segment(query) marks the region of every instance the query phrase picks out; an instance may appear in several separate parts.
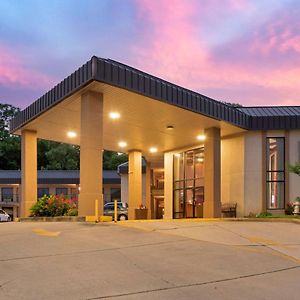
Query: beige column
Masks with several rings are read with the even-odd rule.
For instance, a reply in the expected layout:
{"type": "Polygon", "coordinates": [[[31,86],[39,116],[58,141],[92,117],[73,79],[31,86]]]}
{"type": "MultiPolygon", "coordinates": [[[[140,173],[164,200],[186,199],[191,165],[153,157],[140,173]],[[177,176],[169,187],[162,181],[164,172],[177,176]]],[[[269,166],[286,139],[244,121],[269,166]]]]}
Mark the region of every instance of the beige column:
{"type": "Polygon", "coordinates": [[[152,218],[152,214],[151,197],[151,166],[149,162],[147,162],[146,167],[146,178],[145,182],[146,190],[146,207],[148,210],[148,214],[147,218],[150,219],[152,218]]]}
{"type": "Polygon", "coordinates": [[[128,153],[128,219],[131,220],[135,219],[135,209],[139,207],[142,203],[142,156],[141,152],[136,150],[133,150],[128,153]]]}
{"type": "Polygon", "coordinates": [[[30,209],[37,200],[37,133],[34,131],[22,130],[21,135],[21,192],[20,215],[22,217],[28,217],[30,214],[30,209]]]}
{"type": "Polygon", "coordinates": [[[171,153],[165,153],[164,156],[164,219],[173,219],[173,154],[171,153]]]}
{"type": "Polygon", "coordinates": [[[99,215],[103,214],[102,183],[102,165],[103,133],[103,94],[92,92],[87,92],[81,95],[81,120],[80,143],[80,191],[78,203],[78,212],[79,216],[95,215],[95,200],[99,199],[99,215]]]}
{"type": "Polygon", "coordinates": [[[221,217],[221,211],[220,188],[221,184],[220,180],[221,176],[220,151],[220,128],[210,128],[205,130],[205,135],[206,137],[204,147],[205,160],[204,181],[204,200],[205,198],[204,207],[204,218],[216,218],[221,217]]]}

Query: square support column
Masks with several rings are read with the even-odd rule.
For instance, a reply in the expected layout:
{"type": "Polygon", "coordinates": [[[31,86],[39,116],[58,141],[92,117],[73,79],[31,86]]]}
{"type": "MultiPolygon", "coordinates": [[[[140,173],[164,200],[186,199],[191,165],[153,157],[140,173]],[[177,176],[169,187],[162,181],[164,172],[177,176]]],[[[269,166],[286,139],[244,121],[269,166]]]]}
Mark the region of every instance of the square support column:
{"type": "Polygon", "coordinates": [[[150,219],[152,218],[152,214],[151,197],[151,164],[148,162],[147,161],[146,168],[146,178],[145,182],[146,194],[146,207],[148,210],[148,214],[147,218],[150,219]]]}
{"type": "Polygon", "coordinates": [[[204,145],[205,168],[204,171],[204,218],[217,218],[221,217],[221,192],[221,165],[220,142],[220,128],[210,128],[205,130],[205,135],[206,137],[204,145]]]}
{"type": "Polygon", "coordinates": [[[173,153],[165,153],[164,156],[164,219],[173,219],[173,153]]]}
{"type": "Polygon", "coordinates": [[[78,215],[80,216],[95,215],[95,200],[99,199],[99,215],[103,215],[102,174],[102,160],[103,138],[103,95],[95,92],[87,92],[81,95],[81,120],[80,143],[80,191],[78,203],[78,215]]]}
{"type": "Polygon", "coordinates": [[[21,133],[21,194],[20,217],[28,217],[30,214],[30,209],[37,201],[37,134],[35,131],[23,130],[21,133]]]}
{"type": "Polygon", "coordinates": [[[142,153],[139,151],[133,150],[128,153],[128,209],[128,219],[130,220],[134,220],[135,218],[135,209],[139,207],[142,203],[142,153]]]}

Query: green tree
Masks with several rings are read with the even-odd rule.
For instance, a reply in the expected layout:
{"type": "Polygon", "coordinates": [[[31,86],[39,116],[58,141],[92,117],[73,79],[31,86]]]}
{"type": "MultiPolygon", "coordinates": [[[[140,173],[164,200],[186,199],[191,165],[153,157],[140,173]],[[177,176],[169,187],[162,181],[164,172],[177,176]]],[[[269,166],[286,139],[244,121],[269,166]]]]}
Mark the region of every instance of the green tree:
{"type": "Polygon", "coordinates": [[[293,164],[295,165],[289,165],[289,168],[290,172],[291,172],[299,176],[300,176],[300,162],[297,163],[293,164]]]}
{"type": "Polygon", "coordinates": [[[1,104],[0,102],[0,141],[1,141],[7,137],[10,136],[9,131],[9,123],[10,119],[16,115],[20,110],[20,109],[12,105],[8,104],[1,104]]]}
{"type": "Polygon", "coordinates": [[[12,105],[6,104],[0,104],[0,169],[9,169],[13,170],[20,169],[21,160],[20,147],[20,138],[17,136],[10,135],[9,130],[9,120],[18,113],[20,109],[12,105]]]}
{"type": "Polygon", "coordinates": [[[104,151],[103,154],[103,169],[108,170],[116,170],[118,166],[119,165],[123,163],[128,161],[128,155],[123,153],[124,154],[118,154],[117,152],[109,151],[104,151]]]}
{"type": "Polygon", "coordinates": [[[48,145],[50,146],[48,150],[45,154],[45,157],[47,161],[47,165],[43,168],[50,170],[78,170],[79,168],[79,152],[80,154],[79,146],[65,144],[52,142],[48,145]]]}

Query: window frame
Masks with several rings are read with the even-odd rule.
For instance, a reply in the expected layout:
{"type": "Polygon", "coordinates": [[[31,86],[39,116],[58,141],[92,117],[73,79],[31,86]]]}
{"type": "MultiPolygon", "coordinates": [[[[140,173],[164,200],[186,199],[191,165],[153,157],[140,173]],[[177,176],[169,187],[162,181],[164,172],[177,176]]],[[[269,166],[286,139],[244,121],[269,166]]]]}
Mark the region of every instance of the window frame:
{"type": "Polygon", "coordinates": [[[285,182],[286,184],[286,175],[285,177],[286,171],[286,140],[284,136],[269,136],[267,137],[266,138],[266,152],[265,154],[266,160],[266,206],[267,210],[283,210],[285,209],[286,199],[285,193],[286,189],[285,182]],[[279,140],[283,140],[283,170],[280,169],[276,170],[271,170],[269,164],[269,148],[270,142],[268,142],[272,139],[279,140]],[[267,197],[271,195],[268,192],[269,185],[273,183],[283,183],[283,206],[274,208],[270,207],[270,199],[267,197]],[[272,174],[277,174],[283,175],[278,177],[284,179],[276,179],[278,180],[271,179],[269,179],[273,177],[272,174]]]}

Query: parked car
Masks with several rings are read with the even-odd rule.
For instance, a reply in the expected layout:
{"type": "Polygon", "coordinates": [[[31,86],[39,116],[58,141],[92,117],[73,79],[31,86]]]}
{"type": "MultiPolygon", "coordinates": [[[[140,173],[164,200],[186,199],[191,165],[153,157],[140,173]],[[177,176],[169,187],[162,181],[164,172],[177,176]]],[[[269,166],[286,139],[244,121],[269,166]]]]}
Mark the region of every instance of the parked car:
{"type": "Polygon", "coordinates": [[[9,214],[4,211],[5,210],[0,209],[0,222],[7,222],[11,221],[11,218],[9,214]]]}
{"type": "MultiPolygon", "coordinates": [[[[129,219],[128,218],[128,207],[126,203],[121,202],[117,202],[118,208],[118,220],[120,221],[129,219]]],[[[114,202],[109,202],[104,205],[104,215],[108,216],[112,216],[113,220],[114,218],[114,202]]]]}

